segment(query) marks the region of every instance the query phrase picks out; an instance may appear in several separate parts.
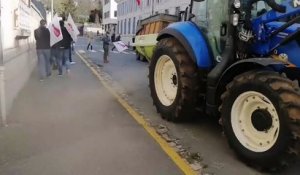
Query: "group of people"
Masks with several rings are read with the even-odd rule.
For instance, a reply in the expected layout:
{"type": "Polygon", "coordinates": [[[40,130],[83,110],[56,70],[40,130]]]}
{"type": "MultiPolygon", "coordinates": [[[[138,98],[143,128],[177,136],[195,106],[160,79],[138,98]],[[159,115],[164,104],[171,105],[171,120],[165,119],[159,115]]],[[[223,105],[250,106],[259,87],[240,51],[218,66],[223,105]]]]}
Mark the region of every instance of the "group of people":
{"type": "Polygon", "coordinates": [[[39,28],[34,31],[34,37],[35,35],[37,53],[38,61],[38,65],[40,80],[41,81],[50,76],[51,76],[52,72],[52,68],[57,68],[58,70],[58,75],[62,77],[65,68],[67,73],[71,72],[70,71],[70,64],[76,63],[72,61],[72,48],[73,40],[69,33],[64,25],[64,20],[61,20],[60,23],[61,31],[63,38],[62,40],[55,44],[51,47],[50,44],[50,32],[48,28],[46,27],[47,23],[46,20],[42,20],[41,19],[39,28]]]}
{"type": "MultiPolygon", "coordinates": [[[[41,20],[39,28],[34,31],[34,35],[36,40],[36,45],[38,61],[38,66],[40,81],[42,81],[48,77],[52,75],[52,69],[58,69],[58,76],[62,76],[64,72],[64,67],[66,73],[70,73],[70,64],[76,63],[72,61],[73,40],[71,36],[65,26],[64,20],[59,21],[61,29],[61,33],[63,37],[63,39],[52,46],[50,44],[50,30],[46,27],[47,23],[46,20],[41,20]]],[[[103,63],[109,63],[108,57],[109,55],[109,50],[110,42],[116,42],[122,40],[120,35],[116,36],[114,33],[110,38],[108,31],[102,38],[104,54],[103,55],[103,63]]],[[[91,49],[93,52],[93,44],[94,36],[91,31],[88,35],[89,40],[87,50],[91,49]]],[[[115,46],[111,49],[113,50],[116,48],[115,46]]]]}

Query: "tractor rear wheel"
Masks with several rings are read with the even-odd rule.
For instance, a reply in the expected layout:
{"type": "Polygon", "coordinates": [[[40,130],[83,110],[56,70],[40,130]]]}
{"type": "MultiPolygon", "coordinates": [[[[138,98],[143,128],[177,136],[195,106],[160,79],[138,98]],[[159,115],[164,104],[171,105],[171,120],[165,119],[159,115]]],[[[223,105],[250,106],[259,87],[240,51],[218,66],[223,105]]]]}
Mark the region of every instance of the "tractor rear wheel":
{"type": "Polygon", "coordinates": [[[254,166],[257,165],[270,170],[276,169],[285,165],[297,155],[299,150],[300,128],[300,96],[298,83],[295,83],[276,72],[264,71],[251,71],[238,76],[226,87],[227,91],[222,96],[223,103],[221,108],[222,120],[224,131],[230,145],[240,158],[254,166]]]}
{"type": "Polygon", "coordinates": [[[149,67],[149,78],[151,94],[154,104],[157,110],[161,115],[165,119],[172,121],[179,121],[184,120],[190,117],[194,114],[198,93],[198,86],[199,86],[197,73],[197,69],[196,65],[193,61],[189,56],[181,44],[174,38],[167,38],[159,41],[154,52],[154,54],[149,67]]]}

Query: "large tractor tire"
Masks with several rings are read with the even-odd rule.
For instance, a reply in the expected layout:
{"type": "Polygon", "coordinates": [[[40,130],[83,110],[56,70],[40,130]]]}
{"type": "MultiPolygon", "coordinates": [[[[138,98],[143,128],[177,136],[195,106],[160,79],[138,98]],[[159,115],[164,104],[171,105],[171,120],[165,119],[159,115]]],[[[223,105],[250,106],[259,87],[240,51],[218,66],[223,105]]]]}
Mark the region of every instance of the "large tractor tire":
{"type": "Polygon", "coordinates": [[[222,121],[224,131],[230,145],[240,158],[251,165],[262,168],[266,170],[278,170],[287,164],[297,156],[299,150],[300,128],[300,99],[299,86],[297,82],[293,82],[278,73],[269,71],[251,71],[238,76],[226,87],[227,91],[222,96],[223,103],[221,107],[222,121]]]}
{"type": "Polygon", "coordinates": [[[198,95],[198,91],[199,81],[198,77],[196,64],[194,62],[189,56],[181,44],[174,38],[167,38],[159,41],[154,52],[154,54],[149,67],[149,76],[151,95],[157,110],[161,115],[165,119],[172,121],[182,121],[191,117],[196,113],[194,113],[198,95]]]}

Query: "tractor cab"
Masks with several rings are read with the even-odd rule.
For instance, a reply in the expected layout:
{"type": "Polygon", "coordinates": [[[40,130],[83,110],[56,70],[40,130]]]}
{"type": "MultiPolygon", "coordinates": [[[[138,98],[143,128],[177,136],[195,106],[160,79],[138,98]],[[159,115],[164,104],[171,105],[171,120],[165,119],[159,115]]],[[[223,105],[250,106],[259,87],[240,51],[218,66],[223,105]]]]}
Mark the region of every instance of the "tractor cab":
{"type": "Polygon", "coordinates": [[[212,54],[216,61],[219,62],[221,57],[222,52],[224,51],[226,39],[228,35],[228,21],[230,21],[229,8],[229,3],[233,0],[223,0],[222,2],[218,1],[205,0],[198,2],[195,1],[193,5],[193,13],[195,17],[196,18],[192,19],[201,29],[206,36],[208,41],[211,48],[212,54]]]}
{"type": "MultiPolygon", "coordinates": [[[[267,56],[272,54],[271,52],[284,49],[276,48],[283,45],[280,40],[282,40],[290,34],[295,34],[300,25],[298,24],[300,20],[295,19],[300,13],[300,2],[293,0],[225,0],[221,2],[220,1],[200,0],[194,1],[192,3],[192,16],[191,20],[199,26],[206,37],[210,46],[213,58],[220,63],[222,55],[224,51],[227,39],[230,35],[234,38],[235,50],[239,59],[244,59],[254,55],[267,56]],[[279,36],[274,35],[279,33],[279,36]],[[254,53],[249,55],[249,52],[254,53]]],[[[290,53],[290,55],[294,55],[294,53],[290,53]]]]}

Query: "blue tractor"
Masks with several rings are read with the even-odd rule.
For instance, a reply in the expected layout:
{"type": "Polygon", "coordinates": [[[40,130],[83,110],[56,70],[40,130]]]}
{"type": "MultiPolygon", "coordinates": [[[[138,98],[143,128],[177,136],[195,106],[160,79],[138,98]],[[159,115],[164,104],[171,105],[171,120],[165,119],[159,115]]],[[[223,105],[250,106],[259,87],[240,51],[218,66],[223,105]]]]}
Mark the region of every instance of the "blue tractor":
{"type": "Polygon", "coordinates": [[[157,43],[149,69],[149,76],[151,95],[157,110],[164,119],[172,121],[182,121],[194,115],[198,115],[197,110],[210,116],[219,116],[226,136],[231,147],[241,159],[252,165],[258,165],[264,168],[278,168],[286,165],[297,156],[300,150],[300,93],[299,89],[300,69],[300,0],[193,0],[182,16],[183,21],[172,24],[160,32],[157,43]]]}

